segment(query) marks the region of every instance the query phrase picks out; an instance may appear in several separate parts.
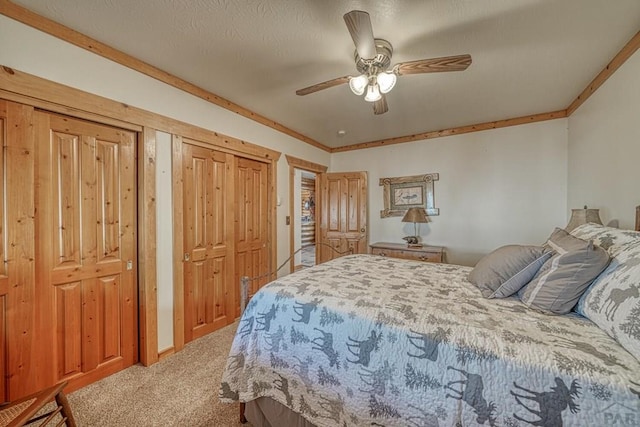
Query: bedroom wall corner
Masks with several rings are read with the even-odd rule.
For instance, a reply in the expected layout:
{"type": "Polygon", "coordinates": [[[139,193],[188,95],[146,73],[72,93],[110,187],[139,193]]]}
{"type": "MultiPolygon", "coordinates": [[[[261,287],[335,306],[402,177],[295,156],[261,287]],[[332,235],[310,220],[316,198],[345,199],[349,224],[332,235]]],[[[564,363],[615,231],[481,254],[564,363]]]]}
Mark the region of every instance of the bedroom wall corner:
{"type": "Polygon", "coordinates": [[[354,164],[367,164],[369,174],[369,241],[403,242],[400,238],[412,233],[412,224],[402,224],[400,217],[380,218],[380,212],[383,208],[382,189],[378,184],[380,178],[416,175],[427,173],[439,173],[439,181],[435,181],[435,206],[440,209],[440,215],[431,218],[432,222],[420,227],[423,243],[446,247],[446,262],[472,266],[484,255],[498,247],[507,244],[540,244],[548,237],[554,227],[566,225],[567,173],[567,118],[384,147],[338,153],[332,155],[331,172],[351,171],[354,164]]]}
{"type": "Polygon", "coordinates": [[[613,220],[618,220],[620,228],[634,229],[635,206],[640,205],[640,196],[637,185],[640,181],[640,168],[637,163],[640,158],[640,128],[637,123],[640,111],[640,52],[637,51],[582,105],[569,117],[568,168],[568,208],[566,213],[567,219],[571,208],[580,208],[584,205],[600,209],[600,217],[605,225],[613,220]]]}

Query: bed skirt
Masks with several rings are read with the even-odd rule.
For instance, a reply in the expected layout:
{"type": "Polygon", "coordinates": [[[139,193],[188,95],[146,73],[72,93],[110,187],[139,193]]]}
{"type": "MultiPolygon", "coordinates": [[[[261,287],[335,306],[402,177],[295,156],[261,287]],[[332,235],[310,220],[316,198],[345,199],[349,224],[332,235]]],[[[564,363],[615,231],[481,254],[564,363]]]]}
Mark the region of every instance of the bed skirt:
{"type": "Polygon", "coordinates": [[[261,397],[252,401],[246,403],[244,414],[247,420],[251,423],[253,427],[279,427],[283,426],[292,427],[316,427],[311,423],[298,414],[276,401],[267,397],[261,397]]]}

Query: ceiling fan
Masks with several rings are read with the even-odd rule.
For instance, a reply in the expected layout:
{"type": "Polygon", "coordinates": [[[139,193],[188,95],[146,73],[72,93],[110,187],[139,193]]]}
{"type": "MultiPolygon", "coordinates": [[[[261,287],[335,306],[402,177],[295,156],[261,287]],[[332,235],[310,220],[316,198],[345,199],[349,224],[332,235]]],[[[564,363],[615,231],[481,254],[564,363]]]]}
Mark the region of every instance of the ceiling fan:
{"type": "Polygon", "coordinates": [[[374,38],[369,13],[358,10],[347,12],[343,17],[356,48],[354,55],[356,68],[361,75],[355,76],[344,76],[313,85],[296,91],[296,94],[302,96],[345,83],[349,83],[350,88],[355,95],[363,95],[366,90],[365,100],[373,103],[374,115],[382,114],[388,111],[388,107],[385,96],[395,85],[397,76],[426,73],[456,71],[463,71],[471,64],[472,60],[469,54],[411,61],[396,64],[390,68],[393,47],[389,42],[383,39],[374,38]]]}

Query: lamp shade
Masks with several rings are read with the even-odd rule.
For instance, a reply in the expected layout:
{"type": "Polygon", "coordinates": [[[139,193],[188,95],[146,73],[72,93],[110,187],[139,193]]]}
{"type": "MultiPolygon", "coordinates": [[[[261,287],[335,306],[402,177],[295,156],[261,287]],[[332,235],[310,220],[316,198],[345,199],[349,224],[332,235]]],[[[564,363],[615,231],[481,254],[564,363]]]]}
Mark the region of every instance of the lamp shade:
{"type": "Polygon", "coordinates": [[[428,223],[429,221],[428,217],[425,212],[424,208],[419,208],[413,207],[408,209],[401,221],[403,222],[422,223],[428,223]]]}
{"type": "Polygon", "coordinates": [[[391,72],[382,72],[377,75],[376,80],[378,84],[380,92],[384,94],[388,93],[395,86],[397,79],[396,75],[391,72]]]}
{"type": "Polygon", "coordinates": [[[349,82],[349,86],[352,91],[355,95],[363,95],[368,84],[368,77],[365,75],[361,75],[356,77],[350,77],[349,82]]]}
{"type": "Polygon", "coordinates": [[[599,216],[599,209],[589,209],[585,205],[583,209],[572,209],[572,214],[569,222],[565,228],[566,231],[570,231],[574,229],[580,225],[587,223],[592,223],[603,224],[599,216]]]}

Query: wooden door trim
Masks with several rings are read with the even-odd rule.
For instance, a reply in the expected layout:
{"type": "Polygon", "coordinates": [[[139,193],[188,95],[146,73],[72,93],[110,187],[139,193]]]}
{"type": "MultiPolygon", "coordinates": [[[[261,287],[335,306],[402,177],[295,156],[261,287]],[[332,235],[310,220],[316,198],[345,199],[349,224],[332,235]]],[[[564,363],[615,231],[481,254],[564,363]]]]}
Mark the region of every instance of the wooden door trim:
{"type": "Polygon", "coordinates": [[[0,214],[0,257],[1,262],[0,267],[0,379],[0,404],[7,401],[7,370],[6,357],[7,348],[6,321],[7,307],[6,302],[8,297],[9,287],[8,277],[6,274],[7,263],[5,262],[6,256],[5,237],[6,229],[4,219],[5,219],[4,174],[5,165],[4,161],[5,153],[5,142],[6,120],[4,114],[0,114],[0,214]]]}
{"type": "Polygon", "coordinates": [[[40,99],[27,95],[8,91],[0,88],[0,98],[19,103],[32,106],[37,109],[60,114],[120,128],[136,132],[142,132],[143,126],[126,121],[92,112],[85,111],[49,101],[40,99]]]}
{"type": "MultiPolygon", "coordinates": [[[[289,255],[291,258],[289,265],[290,272],[293,272],[295,268],[295,257],[292,256],[295,250],[295,208],[294,204],[295,190],[295,169],[298,169],[314,173],[316,174],[315,188],[316,200],[316,204],[318,199],[319,182],[321,175],[327,171],[329,167],[285,154],[285,157],[289,165],[289,215],[290,219],[289,242],[289,255]]],[[[316,227],[315,232],[317,236],[319,220],[321,217],[321,211],[318,205],[316,205],[316,227]]]]}
{"type": "MultiPolygon", "coordinates": [[[[21,305],[24,309],[34,310],[35,264],[35,176],[34,172],[35,150],[35,136],[32,107],[8,101],[0,100],[0,115],[6,118],[5,182],[6,194],[6,204],[12,208],[6,210],[6,241],[20,243],[6,247],[7,275],[12,281],[6,300],[7,307],[16,307],[21,305]]],[[[8,399],[13,400],[36,390],[38,385],[34,384],[38,361],[44,354],[37,354],[33,342],[37,334],[33,318],[19,315],[18,310],[7,310],[7,330],[24,331],[16,336],[8,335],[7,373],[8,399]]]]}
{"type": "Polygon", "coordinates": [[[172,135],[172,179],[173,229],[173,285],[174,317],[173,321],[174,325],[174,348],[176,352],[182,350],[185,344],[184,324],[185,322],[184,313],[184,263],[183,258],[184,254],[183,207],[184,198],[183,193],[183,171],[182,167],[183,161],[182,150],[183,138],[178,135],[172,135]]]}
{"type": "MultiPolygon", "coordinates": [[[[277,262],[277,201],[277,165],[276,161],[272,161],[267,164],[267,174],[268,198],[267,202],[268,208],[267,227],[270,232],[267,238],[270,245],[269,271],[273,272],[269,280],[273,280],[277,278],[277,273],[276,268],[278,267],[277,262]]],[[[236,282],[235,286],[240,286],[240,284],[236,282]]]]}
{"type": "Polygon", "coordinates": [[[156,221],[157,217],[156,194],[156,129],[145,127],[142,134],[143,143],[138,145],[138,223],[147,225],[138,229],[138,241],[139,251],[138,255],[139,273],[138,281],[139,303],[139,327],[140,361],[145,367],[157,362],[159,358],[158,349],[157,296],[157,261],[156,246],[157,238],[156,221]]]}

